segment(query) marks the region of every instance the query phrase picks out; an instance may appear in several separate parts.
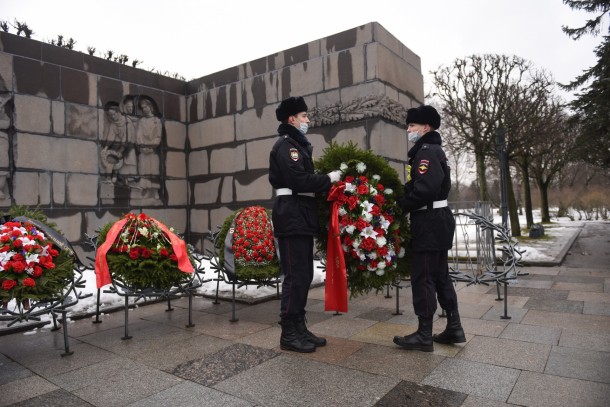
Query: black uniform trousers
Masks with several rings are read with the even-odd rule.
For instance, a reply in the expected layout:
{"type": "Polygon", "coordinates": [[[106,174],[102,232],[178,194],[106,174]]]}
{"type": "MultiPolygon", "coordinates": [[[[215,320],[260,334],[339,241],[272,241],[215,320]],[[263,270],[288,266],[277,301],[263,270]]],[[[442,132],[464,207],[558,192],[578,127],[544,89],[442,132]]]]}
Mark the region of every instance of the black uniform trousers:
{"type": "Polygon", "coordinates": [[[437,309],[437,299],[443,309],[447,311],[453,311],[457,310],[457,296],[451,279],[449,275],[448,260],[448,250],[442,250],[440,251],[432,251],[412,252],[412,258],[411,279],[414,311],[418,317],[427,318],[432,318],[437,309]]]}
{"type": "Polygon", "coordinates": [[[314,245],[313,236],[290,236],[286,237],[278,237],[278,243],[281,271],[283,275],[280,315],[281,319],[289,319],[305,312],[309,290],[313,279],[314,269],[313,260],[313,251],[314,245]]]}

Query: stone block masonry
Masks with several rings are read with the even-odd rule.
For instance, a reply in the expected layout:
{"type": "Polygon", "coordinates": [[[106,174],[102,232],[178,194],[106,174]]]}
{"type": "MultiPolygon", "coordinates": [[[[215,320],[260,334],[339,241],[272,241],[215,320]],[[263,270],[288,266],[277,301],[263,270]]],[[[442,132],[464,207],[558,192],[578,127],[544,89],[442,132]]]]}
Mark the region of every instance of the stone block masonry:
{"type": "Polygon", "coordinates": [[[209,243],[205,238],[208,231],[223,223],[225,218],[236,209],[254,204],[272,207],[273,192],[267,180],[269,150],[275,141],[277,126],[275,110],[280,100],[290,96],[305,96],[312,122],[308,136],[314,147],[314,159],[332,142],[352,142],[385,157],[403,178],[407,149],[404,125],[405,110],[423,103],[423,81],[420,59],[378,23],[370,23],[186,82],[6,33],[0,33],[0,97],[3,102],[0,119],[0,208],[7,209],[11,204],[37,206],[59,225],[74,244],[84,244],[84,233],[93,234],[97,228],[127,212],[145,212],[173,226],[201,251],[209,243]]]}

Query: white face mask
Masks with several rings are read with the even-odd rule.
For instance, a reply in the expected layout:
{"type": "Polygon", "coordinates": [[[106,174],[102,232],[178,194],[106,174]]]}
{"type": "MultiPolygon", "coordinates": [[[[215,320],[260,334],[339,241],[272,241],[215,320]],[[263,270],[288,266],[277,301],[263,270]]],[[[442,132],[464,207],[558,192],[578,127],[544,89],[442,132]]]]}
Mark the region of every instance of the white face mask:
{"type": "Polygon", "coordinates": [[[421,137],[417,131],[412,132],[408,133],[408,138],[410,142],[414,143],[418,141],[421,137]]]}
{"type": "Polygon", "coordinates": [[[308,129],[308,124],[306,123],[300,123],[299,128],[300,132],[304,135],[307,133],[308,129]]]}

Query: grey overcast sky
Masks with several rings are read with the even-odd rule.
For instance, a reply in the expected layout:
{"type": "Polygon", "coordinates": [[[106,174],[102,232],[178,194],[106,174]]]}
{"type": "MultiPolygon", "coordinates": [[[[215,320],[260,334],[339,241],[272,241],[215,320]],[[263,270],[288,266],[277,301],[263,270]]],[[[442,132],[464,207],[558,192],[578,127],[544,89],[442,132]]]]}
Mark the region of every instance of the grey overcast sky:
{"type": "MultiPolygon", "coordinates": [[[[146,0],[0,0],[0,20],[26,22],[34,32],[33,38],[42,41],[54,40],[59,35],[77,40],[75,49],[85,52],[89,46],[96,48],[99,54],[109,50],[143,61],[141,68],[177,73],[188,79],[193,79],[374,21],[379,23],[421,58],[426,92],[430,90],[429,71],[451,63],[456,58],[474,54],[491,53],[515,55],[532,61],[536,67],[549,70],[557,81],[567,83],[595,63],[594,48],[601,43],[601,37],[584,37],[575,42],[562,33],[561,26],[579,27],[592,15],[572,10],[560,0],[313,0],[306,1],[266,0],[146,0]]],[[[609,18],[603,18],[603,32],[607,32],[609,18]]]]}

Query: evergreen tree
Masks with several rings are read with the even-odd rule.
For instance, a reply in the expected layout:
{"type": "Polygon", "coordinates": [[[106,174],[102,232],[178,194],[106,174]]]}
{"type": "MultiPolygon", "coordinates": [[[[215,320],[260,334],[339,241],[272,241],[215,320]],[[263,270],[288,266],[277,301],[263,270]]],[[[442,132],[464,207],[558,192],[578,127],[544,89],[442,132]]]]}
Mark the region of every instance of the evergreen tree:
{"type": "MultiPolygon", "coordinates": [[[[573,91],[587,85],[576,96],[570,104],[575,113],[574,119],[579,126],[577,157],[583,160],[604,168],[610,168],[610,25],[607,34],[603,36],[603,41],[594,51],[598,59],[596,65],[586,70],[571,83],[562,86],[565,90],[573,91]]],[[[577,28],[563,27],[563,31],[576,41],[584,34],[600,35],[602,18],[610,12],[610,0],[563,0],[564,4],[573,9],[596,13],[596,17],[587,21],[584,26],[577,28]]]]}

